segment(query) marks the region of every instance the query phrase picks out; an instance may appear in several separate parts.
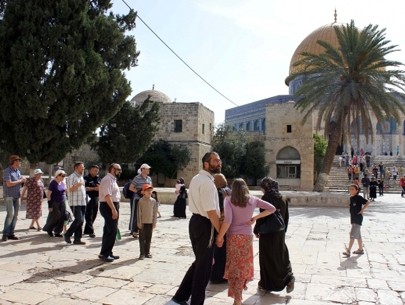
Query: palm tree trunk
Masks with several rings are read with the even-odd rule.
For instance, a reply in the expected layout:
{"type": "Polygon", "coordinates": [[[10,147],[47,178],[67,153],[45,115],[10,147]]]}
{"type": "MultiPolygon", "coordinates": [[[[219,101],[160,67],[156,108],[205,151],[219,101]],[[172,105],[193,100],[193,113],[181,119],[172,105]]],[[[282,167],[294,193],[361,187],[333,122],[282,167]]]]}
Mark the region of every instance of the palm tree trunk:
{"type": "Polygon", "coordinates": [[[321,171],[318,177],[314,187],[314,191],[321,192],[325,191],[325,186],[326,188],[329,178],[329,174],[333,163],[337,148],[341,140],[340,128],[338,127],[336,123],[330,123],[334,125],[330,127],[331,132],[329,138],[328,144],[325,155],[324,160],[321,171]]]}

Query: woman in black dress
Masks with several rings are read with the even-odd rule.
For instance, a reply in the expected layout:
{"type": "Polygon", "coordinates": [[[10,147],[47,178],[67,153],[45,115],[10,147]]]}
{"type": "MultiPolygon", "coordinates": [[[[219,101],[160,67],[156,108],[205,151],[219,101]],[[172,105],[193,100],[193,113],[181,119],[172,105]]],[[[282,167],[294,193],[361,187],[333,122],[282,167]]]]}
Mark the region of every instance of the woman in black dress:
{"type": "MultiPolygon", "coordinates": [[[[268,291],[280,291],[287,287],[287,293],[293,292],[295,279],[293,274],[287,246],[285,243],[285,236],[288,224],[289,217],[288,204],[289,200],[282,197],[279,191],[278,182],[269,177],[264,177],[261,182],[260,185],[264,193],[262,199],[267,201],[275,206],[280,212],[283,217],[285,224],[285,230],[273,233],[265,234],[260,234],[259,239],[259,252],[260,274],[260,280],[258,284],[259,288],[268,291]]],[[[258,220],[256,225],[260,225],[260,221],[258,220]]]]}
{"type": "Polygon", "coordinates": [[[179,178],[176,182],[176,187],[175,192],[177,195],[176,201],[175,201],[173,209],[173,217],[182,218],[186,218],[186,206],[187,192],[185,184],[184,178],[179,178]]]}

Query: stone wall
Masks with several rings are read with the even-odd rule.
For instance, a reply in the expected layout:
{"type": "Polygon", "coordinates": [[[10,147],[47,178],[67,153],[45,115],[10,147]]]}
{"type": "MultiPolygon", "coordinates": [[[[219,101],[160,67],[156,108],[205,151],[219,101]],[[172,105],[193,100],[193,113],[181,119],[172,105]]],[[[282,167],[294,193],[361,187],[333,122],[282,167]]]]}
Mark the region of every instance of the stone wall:
{"type": "Polygon", "coordinates": [[[302,122],[303,115],[293,107],[295,104],[292,100],[291,102],[270,104],[266,106],[266,124],[265,147],[265,156],[267,164],[270,165],[270,176],[278,180],[280,185],[290,185],[292,189],[297,190],[309,191],[313,189],[314,179],[314,175],[313,170],[314,166],[313,131],[313,123],[310,117],[303,125],[302,122]],[[281,149],[288,146],[294,148],[299,152],[300,158],[301,172],[300,179],[283,179],[277,178],[277,156],[281,149]],[[287,132],[287,125],[291,125],[291,132],[287,132]]]}

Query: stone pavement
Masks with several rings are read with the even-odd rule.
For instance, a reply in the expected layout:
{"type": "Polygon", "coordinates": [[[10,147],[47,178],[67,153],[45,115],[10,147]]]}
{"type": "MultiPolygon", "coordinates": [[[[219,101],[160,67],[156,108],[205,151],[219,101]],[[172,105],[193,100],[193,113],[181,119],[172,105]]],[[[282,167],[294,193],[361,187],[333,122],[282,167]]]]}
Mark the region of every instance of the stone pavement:
{"type": "MultiPolygon", "coordinates": [[[[97,238],[82,238],[88,243],[84,246],[68,245],[60,238],[49,238],[45,232],[27,231],[30,221],[25,219],[25,206],[20,212],[16,234],[20,237],[19,241],[0,242],[0,304],[83,305],[87,304],[138,305],[174,305],[170,300],[189,265],[194,260],[188,237],[188,219],[172,219],[172,205],[161,205],[161,215],[152,240],[152,259],[138,260],[139,250],[137,242],[127,232],[129,213],[128,203],[121,203],[120,227],[124,238],[117,242],[114,253],[122,258],[112,263],[104,263],[98,259],[103,221],[101,217],[96,220],[97,238]]],[[[244,293],[244,304],[260,305],[275,304],[305,305],[348,304],[364,305],[369,304],[395,305],[405,303],[405,199],[398,195],[388,194],[371,204],[366,212],[362,231],[366,254],[343,258],[341,254],[347,241],[350,225],[348,208],[291,207],[287,239],[293,270],[296,278],[295,289],[291,294],[286,294],[285,290],[277,293],[267,293],[257,290],[259,269],[258,258],[258,240],[254,240],[255,260],[255,278],[244,293]]],[[[232,304],[232,299],[227,296],[227,286],[223,285],[207,285],[206,305],[232,304]]],[[[5,214],[3,204],[0,208],[0,228],[3,228],[5,214]]],[[[42,225],[47,214],[46,205],[44,201],[42,225]]]]}

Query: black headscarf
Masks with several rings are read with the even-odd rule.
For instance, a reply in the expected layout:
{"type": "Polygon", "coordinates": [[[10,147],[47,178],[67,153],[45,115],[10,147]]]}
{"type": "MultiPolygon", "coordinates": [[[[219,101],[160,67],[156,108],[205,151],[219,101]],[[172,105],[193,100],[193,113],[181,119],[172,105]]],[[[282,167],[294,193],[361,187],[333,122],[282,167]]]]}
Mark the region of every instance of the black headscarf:
{"type": "Polygon", "coordinates": [[[265,193],[267,193],[272,196],[281,198],[282,196],[280,192],[279,191],[279,185],[277,181],[269,177],[264,177],[261,181],[259,186],[265,190],[265,193]]]}

